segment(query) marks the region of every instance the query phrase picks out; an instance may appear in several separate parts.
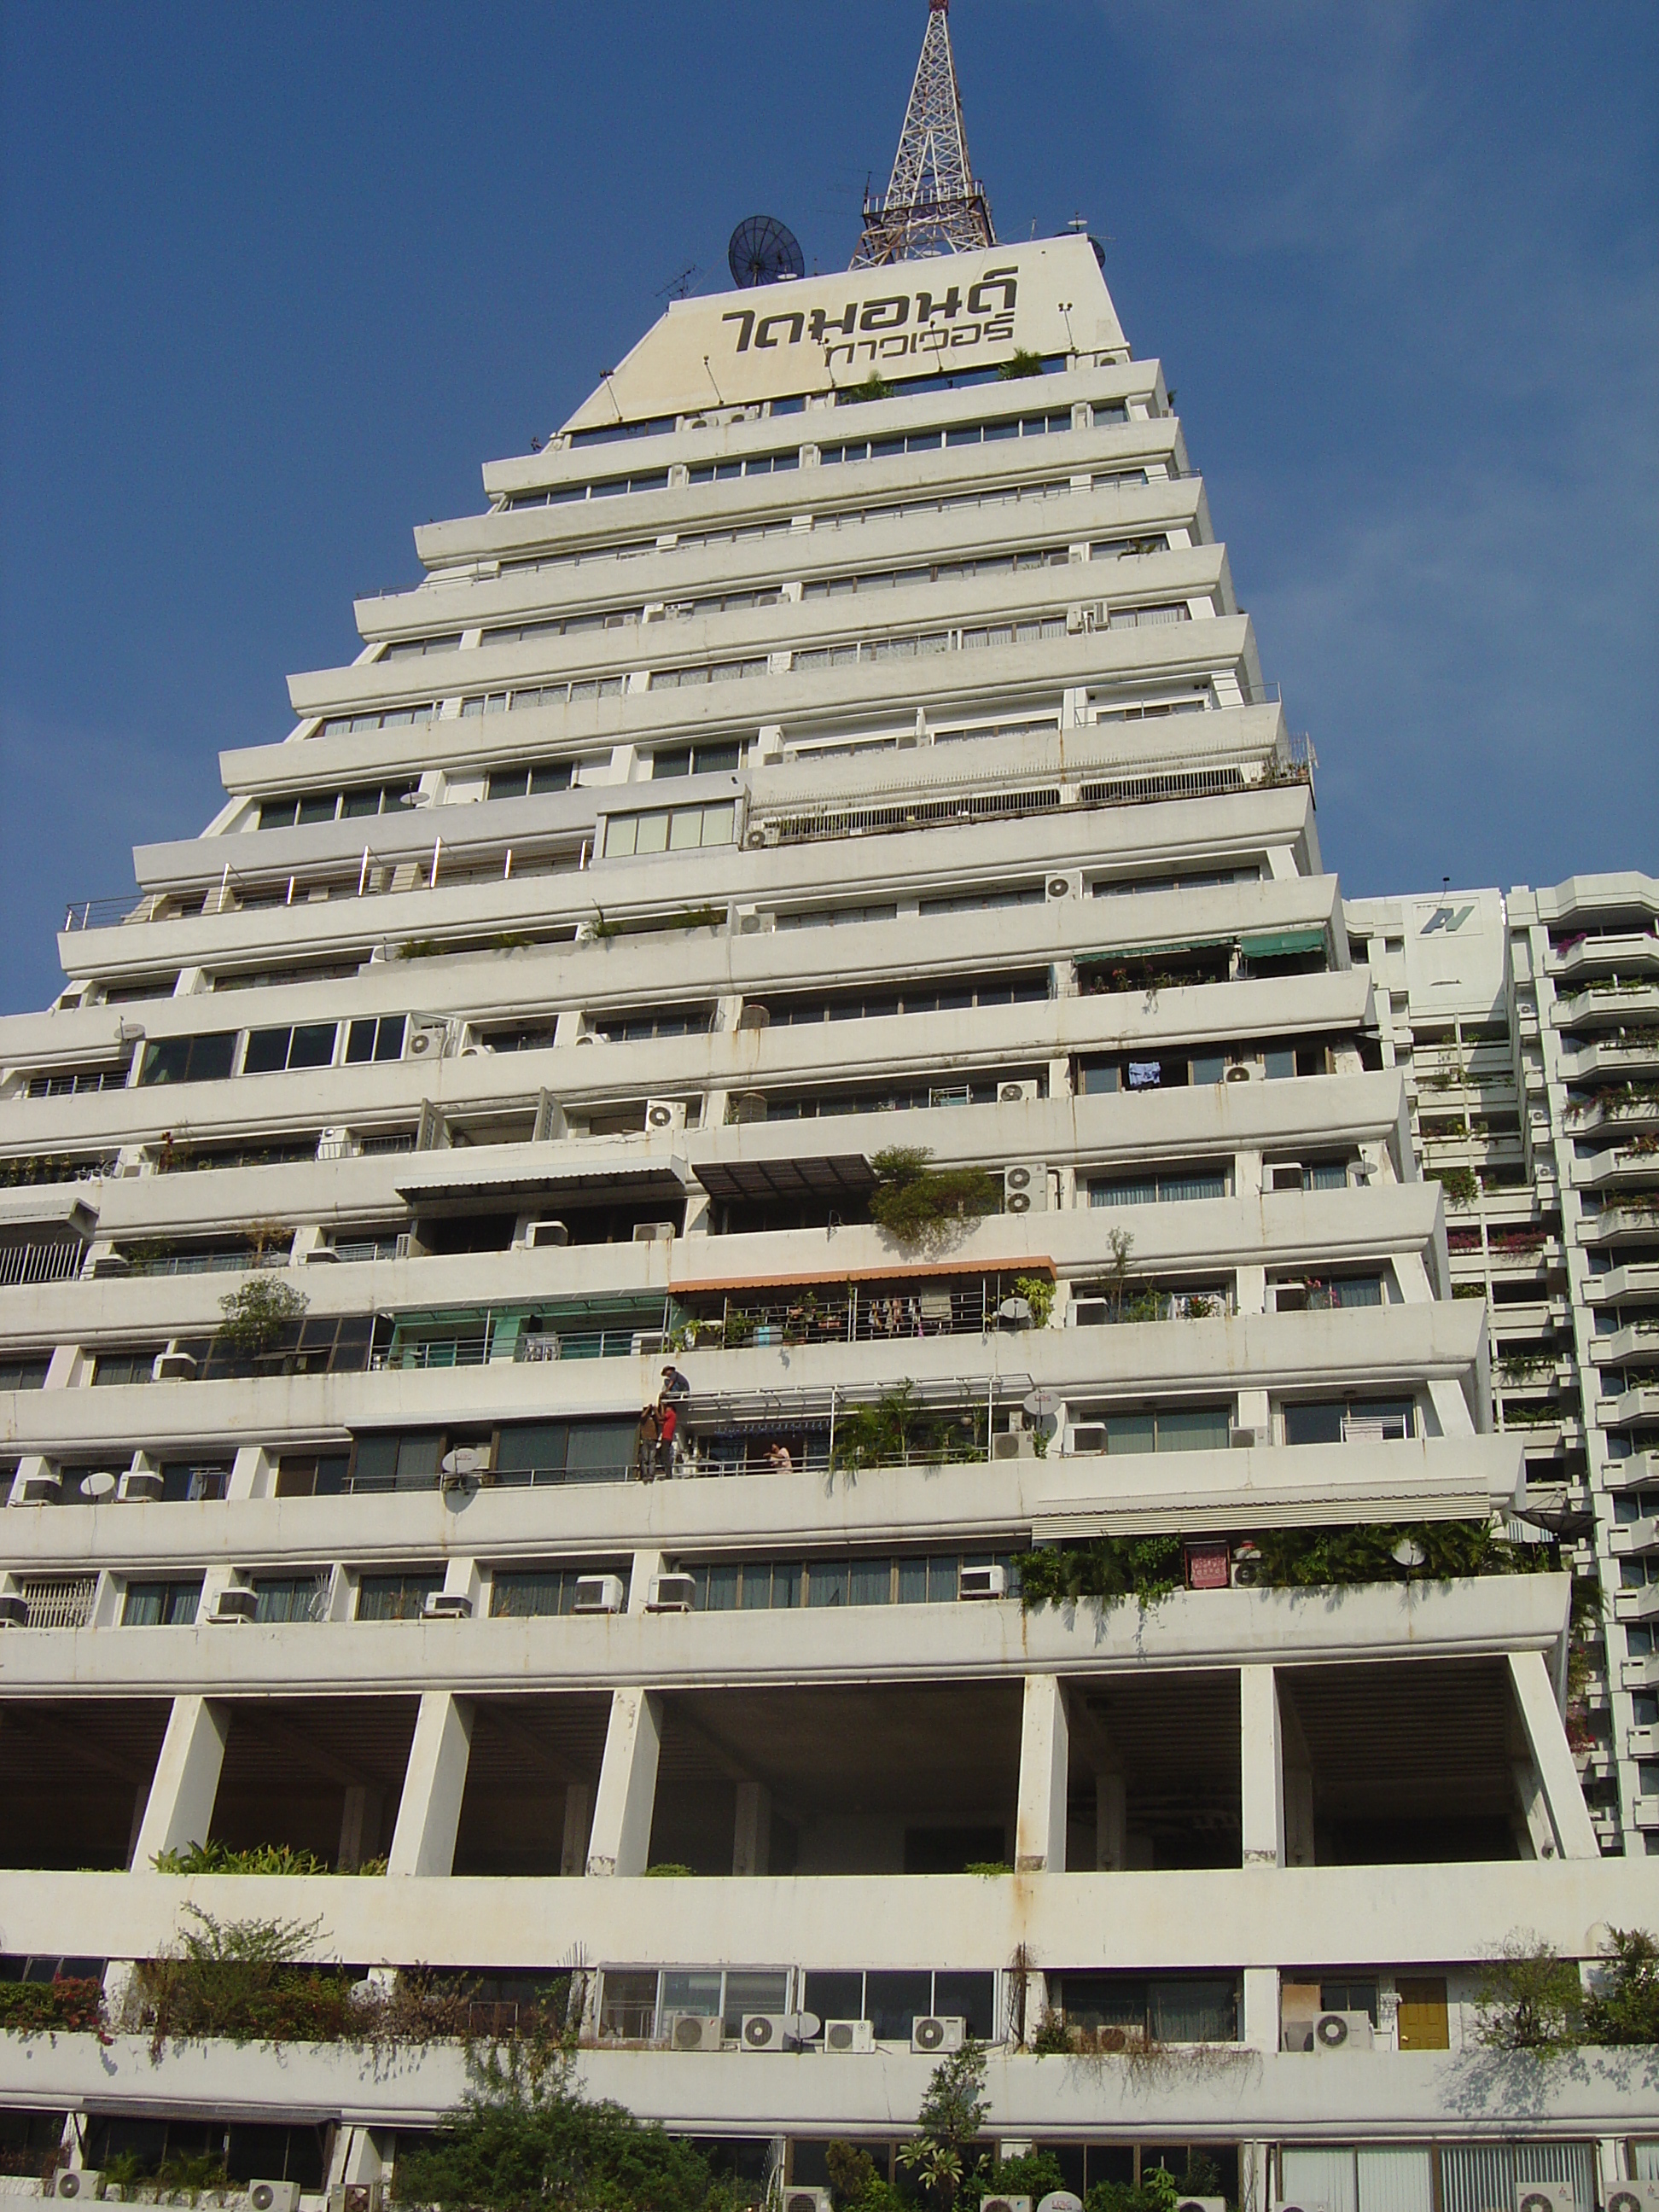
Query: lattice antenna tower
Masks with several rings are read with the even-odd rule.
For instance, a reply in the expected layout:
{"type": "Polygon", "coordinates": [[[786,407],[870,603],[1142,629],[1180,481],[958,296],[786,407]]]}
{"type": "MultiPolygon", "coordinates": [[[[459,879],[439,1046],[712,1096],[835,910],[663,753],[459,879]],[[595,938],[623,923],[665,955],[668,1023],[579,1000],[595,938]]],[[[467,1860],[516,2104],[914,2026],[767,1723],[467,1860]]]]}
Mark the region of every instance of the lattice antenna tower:
{"type": "Polygon", "coordinates": [[[929,0],[928,22],[888,189],[884,197],[866,196],[863,233],[851,264],[854,269],[881,265],[899,260],[980,249],[996,243],[987,193],[972,175],[948,27],[949,0],[929,0]]]}

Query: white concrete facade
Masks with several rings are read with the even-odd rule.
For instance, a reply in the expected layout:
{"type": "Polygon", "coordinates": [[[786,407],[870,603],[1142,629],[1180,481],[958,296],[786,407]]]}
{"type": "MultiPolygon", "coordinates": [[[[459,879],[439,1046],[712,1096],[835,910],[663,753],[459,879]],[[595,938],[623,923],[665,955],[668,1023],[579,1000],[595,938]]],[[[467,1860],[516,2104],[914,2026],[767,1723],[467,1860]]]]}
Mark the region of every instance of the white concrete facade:
{"type": "MultiPolygon", "coordinates": [[[[927,2080],[908,2023],[938,2010],[995,2043],[994,2129],[1076,2156],[1198,2143],[1263,2212],[1286,2146],[1504,2139],[1539,2127],[1480,2081],[1472,2002],[1481,1960],[1522,1928],[1589,1960],[1607,1929],[1653,1918],[1638,1863],[1602,1860],[1565,1729],[1571,1591],[1560,1572],[1288,1590],[1260,1586],[1261,1546],[1298,1531],[1499,1520],[1526,1506],[1527,1455],[1494,1409],[1486,1308],[1462,1300],[1382,967],[1320,858],[1310,760],[1285,731],[1157,363],[1132,360],[1089,241],[1074,238],[677,305],[545,451],[486,470],[487,512],[417,532],[423,583],[357,605],[362,654],[292,680],[292,733],[222,759],[227,804],[201,837],[138,850],[138,899],[70,911],[58,1004],[0,1024],[0,1737],[10,1772],[0,1938],[9,1961],[94,1960],[112,1980],[175,1940],[184,1907],[322,1920],[322,1955],[383,1972],[421,1964],[514,1984],[592,1968],[585,2069],[595,2088],[694,2134],[791,2144],[903,2134],[927,2080]],[[719,1975],[864,2007],[879,2032],[866,2059],[664,2047],[670,2014],[722,2008],[719,1975]],[[1021,1557],[1103,1539],[1174,1540],[1167,1596],[1021,1609],[1021,1557]],[[993,1209],[919,1248],[868,1218],[873,1161],[896,1146],[992,1177],[993,1209]],[[1009,2033],[1020,1972],[1029,2008],[1144,2027],[1172,2056],[1160,2071],[1037,2059],[1009,2033]],[[162,1875],[154,1856],[206,1841],[308,1849],[337,1872],[306,1877],[162,1875]],[[252,1279],[299,1293],[304,1318],[246,1358],[216,1338],[226,1289],[252,1279]],[[1375,2031],[1334,2099],[1329,2058],[1283,2045],[1328,1990],[1375,2031]],[[677,1447],[641,1480],[635,1419],[674,1367],[677,1447]],[[908,1425],[902,1447],[848,1455],[884,1418],[908,1425]]],[[[459,2092],[453,2051],[393,2070],[342,2051],[101,2058],[68,2038],[0,2051],[0,2110],[337,2123],[336,2176],[365,2174],[459,2092]]],[[[1579,2144],[1641,2134],[1642,2091],[1599,2072],[1553,2112],[1547,2132],[1579,2144]]],[[[1652,1386],[1635,1348],[1607,1425],[1650,1451],[1652,1386]]],[[[1620,1330],[1655,1297],[1639,1236],[1620,1330]]]]}

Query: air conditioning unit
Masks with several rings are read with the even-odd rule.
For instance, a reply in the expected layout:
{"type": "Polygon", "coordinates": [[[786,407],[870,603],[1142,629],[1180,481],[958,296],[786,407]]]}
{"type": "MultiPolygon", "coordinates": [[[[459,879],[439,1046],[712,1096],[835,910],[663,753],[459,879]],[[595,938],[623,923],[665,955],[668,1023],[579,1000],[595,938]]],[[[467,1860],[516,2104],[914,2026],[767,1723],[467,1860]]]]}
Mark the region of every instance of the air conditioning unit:
{"type": "Polygon", "coordinates": [[[1313,2024],[1313,2048],[1318,2051],[1340,2051],[1372,2048],[1376,2036],[1369,2015],[1364,2011],[1325,2011],[1317,2015],[1313,2024]]]}
{"type": "Polygon", "coordinates": [[[164,1478],[159,1470],[145,1468],[130,1470],[121,1477],[118,1493],[120,1499],[128,1502],[159,1502],[163,1497],[164,1478]]]}
{"type": "Polygon", "coordinates": [[[101,2169],[63,2169],[55,2174],[46,2185],[51,2194],[61,2200],[92,2202],[102,2195],[103,2174],[101,2169]]]}
{"type": "Polygon", "coordinates": [[[155,1358],[152,1371],[154,1381],[160,1382],[193,1380],[197,1372],[197,1363],[194,1357],[171,1345],[155,1358]]]}
{"type": "Polygon", "coordinates": [[[448,1036],[447,1022],[429,1018],[413,1017],[410,1020],[405,1046],[405,1057],[416,1060],[436,1060],[443,1056],[448,1036]]]}
{"type": "Polygon", "coordinates": [[[1271,1431],[1255,1426],[1232,1425],[1229,1427],[1230,1447],[1237,1449],[1254,1449],[1271,1443],[1271,1431]]]}
{"type": "Polygon", "coordinates": [[[1605,2198],[1605,2212],[1659,2212],[1659,2179],[1650,2179],[1621,2183],[1609,2189],[1605,2198]]]}
{"type": "Polygon", "coordinates": [[[769,1112],[768,1102],[764,1094],[752,1091],[731,1093],[731,1119],[735,1124],[743,1125],[766,1122],[769,1112]]]}
{"type": "Polygon", "coordinates": [[[781,2199],[781,2212],[833,2212],[833,2199],[830,2190],[817,2187],[789,2186],[783,2190],[781,2199]]]}
{"type": "Polygon", "coordinates": [[[573,1607],[574,1613],[603,1614],[617,1613],[623,1611],[626,1602],[626,1589],[623,1578],[615,1573],[579,1577],[575,1583],[573,1607]]]}
{"type": "Polygon", "coordinates": [[[695,1579],[690,1574],[670,1572],[653,1577],[650,1583],[647,1610],[653,1612],[688,1613],[694,1609],[696,1595],[695,1579]]]}
{"type": "Polygon", "coordinates": [[[398,1232],[395,1238],[394,1256],[400,1261],[424,1255],[424,1249],[416,1235],[411,1231],[398,1232]]]}
{"type": "Polygon", "coordinates": [[[1006,1568],[999,1564],[981,1565],[963,1565],[959,1570],[958,1596],[960,1600],[999,1599],[1007,1595],[1007,1576],[1006,1568]]]}
{"type": "Polygon", "coordinates": [[[532,1249],[567,1247],[570,1242],[568,1226],[562,1220],[549,1219],[529,1223],[526,1237],[526,1247],[532,1249]]]}
{"type": "Polygon", "coordinates": [[[21,1504],[55,1504],[61,1494],[61,1479],[57,1473],[47,1468],[42,1468],[23,1477],[16,1487],[16,1497],[21,1504]]]}
{"type": "Polygon", "coordinates": [[[981,2199],[980,2212],[1032,2212],[1034,2200],[1030,2194],[1012,2194],[994,2192],[987,2194],[981,2199]]]}
{"type": "Polygon", "coordinates": [[[669,1350],[670,1333],[657,1329],[632,1332],[630,1341],[630,1355],[635,1357],[659,1358],[669,1350]]]}
{"type": "Polygon", "coordinates": [[[740,2026],[740,2043],[744,2051],[774,2051],[799,2048],[797,2025],[789,2016],[757,2014],[742,2015],[740,2026]]]}
{"type": "Polygon", "coordinates": [[[464,1593],[439,1590],[428,1593],[422,1603],[422,1618],[430,1620],[456,1620],[471,1618],[473,1610],[471,1598],[464,1593]]]}
{"type": "Polygon", "coordinates": [[[993,1462],[1006,1462],[1035,1457],[1034,1445],[1030,1437],[1022,1431],[1011,1430],[995,1433],[991,1437],[989,1456],[993,1462]]]}
{"type": "Polygon", "coordinates": [[[737,909],[738,933],[741,934],[768,933],[774,930],[776,922],[771,912],[759,909],[753,906],[739,905],[737,909]]]}
{"type": "Polygon", "coordinates": [[[1571,2185],[1556,2183],[1518,2183],[1515,2185],[1514,2201],[1516,2212],[1576,2212],[1575,2195],[1571,2185]]]}
{"type": "Polygon", "coordinates": [[[1048,1210],[1048,1175],[1046,1163],[1028,1162],[1009,1164],[1004,1170],[1004,1212],[1014,1215],[1048,1210]]]}
{"type": "Polygon", "coordinates": [[[764,1004],[757,1001],[747,1001],[744,1006],[738,1019],[737,1027],[739,1031],[757,1032],[767,1030],[769,1026],[769,1011],[764,1004]]]}
{"type": "Polygon", "coordinates": [[[1109,1312],[1109,1302],[1103,1297],[1074,1298],[1072,1307],[1071,1326],[1076,1327],[1101,1326],[1107,1324],[1109,1312]]]}
{"type": "Polygon", "coordinates": [[[248,2193],[250,2212],[298,2212],[301,2185],[293,2181],[255,2179],[249,2184],[248,2193]]]}
{"type": "Polygon", "coordinates": [[[1261,1079],[1261,1069],[1254,1063],[1243,1061],[1230,1064],[1226,1066],[1223,1079],[1228,1083],[1243,1083],[1261,1079]]]}
{"type": "Polygon", "coordinates": [[[130,1274],[131,1263],[128,1256],[118,1251],[112,1251],[100,1255],[93,1261],[90,1273],[94,1279],[118,1279],[125,1278],[130,1274]]]}
{"type": "Polygon", "coordinates": [[[637,1223],[633,1228],[632,1239],[634,1243],[665,1243],[672,1242],[677,1233],[673,1222],[659,1222],[637,1223]]]}
{"type": "Polygon", "coordinates": [[[1006,1079],[999,1083],[997,1097],[1000,1104],[1034,1103],[1039,1096],[1039,1085],[1036,1078],[1006,1079]]]}
{"type": "Polygon", "coordinates": [[[317,1150],[317,1158],[322,1162],[357,1156],[360,1150],[359,1143],[349,1128],[343,1126],[325,1126],[319,1131],[317,1150]]]}
{"type": "Polygon", "coordinates": [[[1090,1455],[1104,1453],[1107,1447],[1107,1432],[1103,1424],[1085,1424],[1075,1426],[1073,1431],[1071,1448],[1073,1454],[1090,1455]]]}
{"type": "Polygon", "coordinates": [[[826,2020],[823,2029],[823,2046],[825,2052],[837,2055],[873,2051],[876,2047],[873,2023],[866,2020],[826,2020]]]}
{"type": "Polygon", "coordinates": [[[1232,1586],[1237,1588],[1251,1588],[1258,1586],[1261,1582],[1263,1571],[1261,1555],[1255,1543],[1246,1542],[1236,1547],[1232,1554],[1231,1577],[1232,1586]]]}
{"type": "Polygon", "coordinates": [[[1067,607],[1066,619],[1067,634],[1077,635],[1106,627],[1109,620],[1104,602],[1079,603],[1067,607]]]}
{"type": "Polygon", "coordinates": [[[914,2021],[909,2045],[913,2052],[929,2054],[954,2051],[963,2048],[966,2037],[966,2021],[959,2016],[924,2016],[914,2021]]]}
{"type": "Polygon", "coordinates": [[[723,2041],[723,2021],[720,2016],[708,2016],[682,2012],[668,2015],[665,2024],[664,2039],[674,2051],[720,2051],[723,2041]]]}
{"type": "Polygon", "coordinates": [[[380,2212],[384,2185],[380,2179],[355,2184],[336,2184],[328,2191],[328,2212],[380,2212]]]}
{"type": "Polygon", "coordinates": [[[258,1593],[249,1588],[233,1587],[221,1591],[217,1595],[209,1619],[213,1625],[232,1625],[253,1622],[257,1617],[258,1593]]]}
{"type": "Polygon", "coordinates": [[[28,1617],[27,1600],[18,1592],[0,1593],[0,1627],[27,1627],[28,1617]]]}
{"type": "Polygon", "coordinates": [[[647,1133],[659,1133],[684,1130],[686,1123],[686,1104],[684,1100],[649,1099],[646,1101],[645,1124],[647,1133]]]}
{"type": "Polygon", "coordinates": [[[1300,1163],[1282,1162],[1271,1164],[1268,1168],[1267,1188],[1271,1192],[1300,1192],[1304,1187],[1304,1171],[1300,1163]]]}
{"type": "Polygon", "coordinates": [[[333,1244],[321,1243],[310,1248],[301,1255],[301,1262],[305,1265],[325,1264],[338,1264],[339,1255],[333,1244]]]}

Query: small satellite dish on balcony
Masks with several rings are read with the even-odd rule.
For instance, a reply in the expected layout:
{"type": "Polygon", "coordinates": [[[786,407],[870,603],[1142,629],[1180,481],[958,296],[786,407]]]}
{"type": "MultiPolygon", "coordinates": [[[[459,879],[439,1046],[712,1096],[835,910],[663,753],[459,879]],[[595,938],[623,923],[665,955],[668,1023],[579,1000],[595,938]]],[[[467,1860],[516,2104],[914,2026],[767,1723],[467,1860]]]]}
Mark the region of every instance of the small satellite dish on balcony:
{"type": "Polygon", "coordinates": [[[1419,1568],[1426,1564],[1427,1555],[1424,1548],[1415,1539],[1407,1535],[1401,1538],[1392,1547],[1391,1556],[1397,1565],[1409,1570],[1419,1568]]]}
{"type": "Polygon", "coordinates": [[[1033,1420],[1045,1421],[1055,1419],[1064,1401],[1057,1393],[1045,1390],[1036,1390],[1025,1396],[1022,1402],[1023,1411],[1033,1420]]]}
{"type": "Polygon", "coordinates": [[[474,1479],[488,1468],[490,1456],[488,1447],[457,1447],[446,1453],[441,1462],[441,1470],[445,1476],[457,1481],[474,1479]]]}

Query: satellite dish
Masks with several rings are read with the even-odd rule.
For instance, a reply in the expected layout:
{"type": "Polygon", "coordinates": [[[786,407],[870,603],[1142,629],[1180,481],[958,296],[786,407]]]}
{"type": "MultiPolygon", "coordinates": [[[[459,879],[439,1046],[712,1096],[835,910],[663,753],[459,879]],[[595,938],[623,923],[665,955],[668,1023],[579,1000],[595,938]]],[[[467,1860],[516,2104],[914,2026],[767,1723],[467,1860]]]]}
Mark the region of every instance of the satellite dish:
{"type": "Polygon", "coordinates": [[[734,283],[741,289],[804,277],[805,262],[801,247],[791,232],[775,218],[758,214],[745,219],[733,230],[728,249],[728,263],[734,283]]]}

